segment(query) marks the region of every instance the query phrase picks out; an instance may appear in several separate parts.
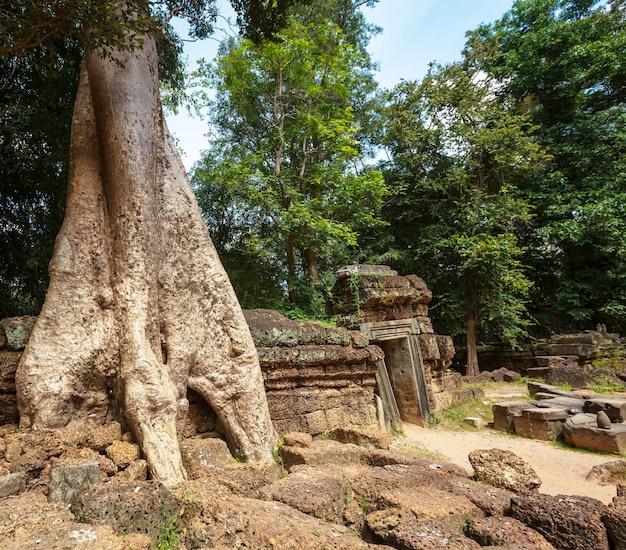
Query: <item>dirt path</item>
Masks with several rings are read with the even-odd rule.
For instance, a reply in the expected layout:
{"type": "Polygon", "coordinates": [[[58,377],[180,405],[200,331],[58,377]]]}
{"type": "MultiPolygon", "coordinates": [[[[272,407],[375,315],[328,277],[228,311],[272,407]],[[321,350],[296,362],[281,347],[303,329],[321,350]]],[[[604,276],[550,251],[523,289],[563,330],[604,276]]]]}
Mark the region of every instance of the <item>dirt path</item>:
{"type": "Polygon", "coordinates": [[[526,461],[535,470],[542,482],[539,492],[554,495],[558,494],[588,496],[609,503],[616,493],[615,484],[602,485],[585,480],[592,466],[620,459],[620,457],[610,455],[586,453],[560,448],[548,442],[528,439],[498,432],[485,428],[480,431],[451,431],[438,428],[423,428],[408,424],[403,424],[405,437],[399,437],[394,441],[393,448],[408,450],[417,446],[442,455],[450,461],[464,468],[471,474],[473,471],[467,457],[471,450],[498,448],[511,451],[526,461]]]}

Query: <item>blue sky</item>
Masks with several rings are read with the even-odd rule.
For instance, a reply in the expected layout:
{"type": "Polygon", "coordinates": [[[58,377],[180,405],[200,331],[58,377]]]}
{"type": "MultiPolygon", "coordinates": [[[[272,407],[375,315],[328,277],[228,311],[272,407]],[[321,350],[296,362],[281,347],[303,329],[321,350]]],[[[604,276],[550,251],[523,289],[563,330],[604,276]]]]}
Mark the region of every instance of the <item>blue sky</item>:
{"type": "MultiPolygon", "coordinates": [[[[382,33],[371,40],[369,50],[373,60],[379,64],[377,79],[382,87],[390,88],[402,80],[415,80],[423,77],[432,61],[447,63],[459,59],[465,40],[465,32],[476,27],[481,23],[495,21],[511,8],[514,0],[380,0],[375,8],[363,10],[368,20],[383,28],[382,33]]],[[[182,160],[188,170],[200,157],[201,151],[208,147],[208,138],[203,135],[207,132],[206,122],[190,117],[184,110],[176,116],[167,116],[167,122],[183,151],[182,160]]],[[[187,45],[185,49],[191,68],[195,68],[195,60],[202,56],[210,60],[216,53],[217,41],[212,39],[187,45]]]]}

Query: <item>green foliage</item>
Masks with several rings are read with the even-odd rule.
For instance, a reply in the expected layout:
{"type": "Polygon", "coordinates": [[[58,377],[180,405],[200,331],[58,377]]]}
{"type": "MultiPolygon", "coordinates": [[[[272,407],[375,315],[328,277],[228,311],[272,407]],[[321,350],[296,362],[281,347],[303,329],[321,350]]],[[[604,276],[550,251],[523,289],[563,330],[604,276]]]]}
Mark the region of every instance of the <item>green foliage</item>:
{"type": "Polygon", "coordinates": [[[52,253],[54,238],[60,227],[63,218],[68,169],[68,152],[70,137],[70,127],[82,51],[72,42],[52,39],[44,46],[12,59],[0,57],[0,80],[2,87],[0,98],[0,295],[4,298],[0,302],[0,317],[38,313],[44,298],[48,281],[47,266],[52,253]]]}
{"type": "MultiPolygon", "coordinates": [[[[310,12],[290,19],[287,27],[277,35],[278,40],[255,44],[247,39],[231,40],[224,43],[214,64],[201,66],[198,77],[217,90],[217,98],[210,106],[210,115],[215,137],[209,150],[193,171],[192,178],[210,229],[226,229],[237,237],[238,251],[253,259],[261,272],[266,265],[278,278],[267,287],[283,292],[287,289],[296,317],[303,311],[315,317],[324,315],[324,302],[330,274],[349,259],[359,242],[359,233],[365,229],[384,225],[378,215],[388,190],[380,171],[357,167],[364,157],[358,137],[358,120],[364,117],[362,107],[372,87],[369,59],[358,45],[353,44],[337,23],[314,12],[312,7],[310,12]],[[227,219],[202,196],[222,198],[228,214],[227,219]]],[[[232,245],[218,239],[217,247],[223,258],[234,251],[232,245]]]]}
{"type": "Polygon", "coordinates": [[[536,216],[525,237],[527,252],[524,259],[531,269],[530,274],[535,283],[533,308],[537,319],[554,330],[579,330],[603,322],[616,331],[626,330],[626,243],[624,222],[626,191],[625,75],[626,71],[626,14],[623,1],[561,0],[518,0],[507,14],[497,22],[482,26],[470,33],[466,53],[486,72],[505,83],[502,93],[514,100],[518,108],[528,113],[540,129],[537,135],[552,157],[542,177],[521,178],[519,185],[519,195],[537,206],[536,216]]]}
{"type": "Polygon", "coordinates": [[[432,310],[439,323],[445,322],[445,330],[453,334],[470,333],[469,322],[478,323],[487,332],[513,344],[523,337],[529,322],[525,307],[531,285],[521,259],[524,250],[519,241],[519,235],[532,218],[530,205],[516,194],[516,185],[521,177],[538,170],[546,157],[532,137],[533,128],[526,117],[513,110],[497,96],[498,83],[484,76],[467,64],[456,64],[445,67],[434,66],[423,82],[404,82],[389,93],[384,113],[384,142],[392,154],[385,176],[393,193],[385,216],[394,222],[391,230],[401,254],[392,264],[404,272],[417,272],[427,280],[437,299],[432,310]]]}
{"type": "Polygon", "coordinates": [[[485,423],[493,421],[492,404],[490,400],[474,398],[458,404],[452,405],[443,410],[432,424],[445,429],[457,429],[474,430],[478,429],[465,423],[464,419],[470,417],[478,417],[483,419],[485,423]]]}

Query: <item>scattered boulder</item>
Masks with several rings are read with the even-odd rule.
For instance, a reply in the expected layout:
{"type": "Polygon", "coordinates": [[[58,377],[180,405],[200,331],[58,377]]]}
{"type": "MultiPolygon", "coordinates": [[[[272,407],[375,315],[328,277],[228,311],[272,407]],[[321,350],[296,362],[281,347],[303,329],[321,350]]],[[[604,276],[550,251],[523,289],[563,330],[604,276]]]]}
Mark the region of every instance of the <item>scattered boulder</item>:
{"type": "Polygon", "coordinates": [[[118,468],[125,468],[131,464],[134,461],[140,458],[141,451],[138,445],[122,441],[115,441],[105,449],[107,455],[115,464],[118,468]]]}
{"type": "Polygon", "coordinates": [[[605,513],[602,518],[607,530],[609,539],[612,545],[613,550],[626,550],[626,495],[615,497],[611,503],[607,507],[605,513]]]}
{"type": "Polygon", "coordinates": [[[295,465],[304,464],[312,466],[319,466],[331,464],[358,464],[360,459],[360,450],[356,445],[348,444],[342,444],[336,441],[330,440],[317,440],[308,448],[303,447],[281,446],[280,453],[283,465],[288,470],[295,465]]]}
{"type": "Polygon", "coordinates": [[[622,459],[601,464],[592,467],[586,479],[592,481],[602,483],[613,483],[622,480],[626,480],[626,460],[622,459]]]}
{"type": "Polygon", "coordinates": [[[506,489],[517,493],[536,490],[541,485],[541,481],[533,469],[524,461],[512,452],[499,449],[476,450],[467,455],[473,468],[476,478],[495,487],[506,489]]]}
{"type": "Polygon", "coordinates": [[[269,486],[262,489],[261,494],[264,500],[275,500],[293,507],[302,512],[332,523],[341,523],[343,505],[351,499],[351,492],[349,486],[343,482],[338,476],[333,476],[316,469],[306,466],[300,466],[293,472],[269,486]]]}
{"type": "Polygon", "coordinates": [[[379,430],[371,429],[348,428],[338,428],[331,431],[330,434],[331,438],[341,443],[351,443],[365,448],[374,449],[389,449],[389,438],[388,434],[379,430]]]}
{"type": "Polygon", "coordinates": [[[118,473],[118,478],[125,481],[146,481],[148,478],[148,468],[147,461],[143,459],[137,459],[132,462],[122,471],[118,473]]]}
{"type": "Polygon", "coordinates": [[[84,464],[62,464],[57,463],[50,472],[48,500],[53,501],[70,502],[73,497],[91,485],[100,482],[100,467],[98,463],[84,464]]]}
{"type": "Polygon", "coordinates": [[[283,438],[284,445],[298,447],[310,447],[313,440],[311,435],[307,433],[301,432],[291,432],[284,435],[283,438]]]}
{"type": "Polygon", "coordinates": [[[222,468],[229,464],[233,464],[234,460],[225,441],[219,438],[193,438],[182,441],[180,446],[183,463],[190,479],[196,479],[210,475],[217,468],[222,468]]]}
{"type": "Polygon", "coordinates": [[[429,521],[421,521],[412,510],[401,508],[389,508],[368,514],[366,518],[367,525],[372,532],[384,542],[399,548],[410,550],[431,550],[443,548],[458,550],[471,550],[481,548],[478,544],[463,535],[449,531],[429,521]]]}
{"type": "Polygon", "coordinates": [[[0,476],[0,499],[8,496],[15,495],[25,490],[26,486],[26,478],[24,472],[19,472],[10,474],[0,476]]]}
{"type": "Polygon", "coordinates": [[[500,547],[506,544],[513,544],[520,548],[531,548],[534,550],[554,550],[555,547],[546,540],[542,535],[526,526],[520,521],[510,517],[480,517],[469,519],[465,532],[467,536],[474,540],[482,546],[495,546],[500,547]]]}
{"type": "Polygon", "coordinates": [[[517,495],[512,498],[511,509],[511,516],[538,532],[557,548],[561,550],[609,550],[607,532],[602,520],[606,512],[606,506],[598,500],[586,497],[578,497],[561,495],[555,496],[536,493],[529,493],[522,495],[517,495]]]}

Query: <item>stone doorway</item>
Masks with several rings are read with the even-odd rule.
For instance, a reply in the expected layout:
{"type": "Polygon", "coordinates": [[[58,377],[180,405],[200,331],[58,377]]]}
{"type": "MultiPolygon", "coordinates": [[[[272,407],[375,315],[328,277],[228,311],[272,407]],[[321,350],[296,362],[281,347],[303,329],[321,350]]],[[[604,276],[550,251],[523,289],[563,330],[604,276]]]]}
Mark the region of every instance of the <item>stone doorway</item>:
{"type": "Polygon", "coordinates": [[[423,364],[418,338],[419,328],[414,319],[405,319],[361,324],[361,329],[369,338],[371,343],[379,345],[385,353],[385,358],[378,364],[377,382],[387,422],[393,426],[405,422],[425,426],[430,412],[430,408],[423,364]]]}

